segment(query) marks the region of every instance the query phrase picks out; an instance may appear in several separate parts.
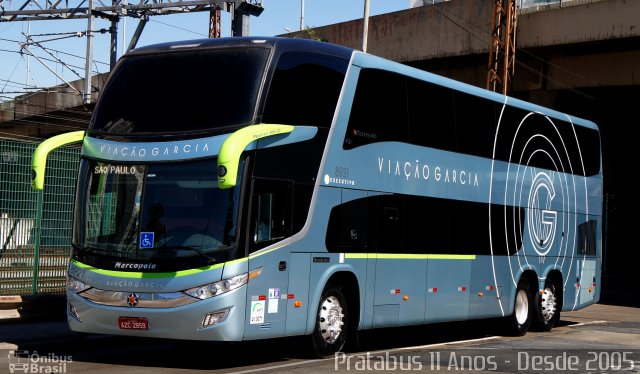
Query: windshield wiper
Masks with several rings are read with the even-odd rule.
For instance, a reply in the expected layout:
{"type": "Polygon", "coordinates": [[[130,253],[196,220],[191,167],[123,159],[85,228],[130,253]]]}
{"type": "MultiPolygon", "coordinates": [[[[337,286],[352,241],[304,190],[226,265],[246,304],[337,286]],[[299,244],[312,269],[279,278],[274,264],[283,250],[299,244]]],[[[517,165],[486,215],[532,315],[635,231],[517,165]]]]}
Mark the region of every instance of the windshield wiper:
{"type": "Polygon", "coordinates": [[[75,251],[76,250],[78,254],[98,254],[96,253],[104,254],[108,254],[109,252],[107,249],[94,247],[88,246],[84,246],[82,247],[75,247],[75,251]]]}
{"type": "Polygon", "coordinates": [[[90,253],[94,251],[94,249],[87,246],[81,247],[76,247],[74,246],[73,248],[76,252],[78,254],[86,254],[90,253]]]}
{"type": "Polygon", "coordinates": [[[160,248],[174,250],[189,250],[194,251],[206,258],[209,264],[213,264],[218,261],[215,258],[211,257],[199,248],[190,246],[161,246],[163,247],[158,247],[160,248]]]}

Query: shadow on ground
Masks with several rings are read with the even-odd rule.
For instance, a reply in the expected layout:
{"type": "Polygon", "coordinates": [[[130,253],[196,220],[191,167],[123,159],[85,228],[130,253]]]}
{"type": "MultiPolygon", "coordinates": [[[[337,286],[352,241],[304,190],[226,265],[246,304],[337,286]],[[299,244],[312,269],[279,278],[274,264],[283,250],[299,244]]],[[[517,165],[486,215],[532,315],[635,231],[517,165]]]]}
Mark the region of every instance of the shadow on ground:
{"type": "MultiPolygon", "coordinates": [[[[244,369],[256,365],[287,363],[293,360],[312,359],[308,337],[297,337],[237,343],[222,343],[200,342],[90,335],[85,339],[78,339],[64,344],[56,343],[44,344],[35,342],[21,345],[20,349],[30,351],[36,350],[41,355],[72,356],[74,362],[79,362],[140,367],[208,370],[219,369],[244,369]]],[[[499,320],[473,321],[369,330],[358,333],[358,347],[348,347],[347,353],[387,350],[391,350],[402,347],[428,345],[461,340],[478,339],[495,335],[499,320]]],[[[560,325],[566,325],[571,323],[563,320],[560,325]]]]}

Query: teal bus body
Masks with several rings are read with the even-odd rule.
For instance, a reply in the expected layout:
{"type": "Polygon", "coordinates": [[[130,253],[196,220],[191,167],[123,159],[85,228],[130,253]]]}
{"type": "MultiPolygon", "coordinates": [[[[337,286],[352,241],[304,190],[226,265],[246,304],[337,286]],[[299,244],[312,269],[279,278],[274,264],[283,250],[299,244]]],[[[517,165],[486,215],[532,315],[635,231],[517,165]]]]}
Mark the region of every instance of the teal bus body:
{"type": "MultiPolygon", "coordinates": [[[[352,331],[382,327],[502,317],[515,335],[525,333],[531,323],[544,330],[552,328],[562,310],[576,310],[599,301],[602,239],[602,177],[598,128],[594,123],[362,53],[310,41],[245,38],[152,47],[150,56],[162,49],[177,54],[192,50],[270,47],[263,74],[256,74],[256,99],[249,120],[210,131],[184,130],[181,123],[158,125],[161,137],[148,130],[138,132],[136,121],[111,121],[99,129],[99,112],[84,139],[76,205],[74,253],[69,266],[69,324],[73,331],[196,340],[235,341],[311,334],[315,351],[320,357],[339,350],[352,331]],[[292,131],[256,138],[241,151],[237,185],[220,190],[216,184],[226,171],[216,170],[216,160],[223,145],[237,129],[265,122],[294,126],[292,131]],[[327,77],[341,71],[325,124],[288,123],[287,116],[304,116],[329,95],[319,86],[308,86],[295,71],[312,65],[281,60],[301,61],[310,53],[326,68],[327,77]],[[284,102],[275,104],[276,81],[282,73],[299,86],[283,86],[284,102]],[[150,222],[164,214],[183,223],[152,230],[150,222]],[[287,99],[307,108],[287,107],[287,99]],[[216,221],[224,226],[216,237],[216,221]],[[278,104],[282,114],[270,114],[278,104]],[[307,92],[294,91],[301,85],[307,92]]],[[[109,85],[127,87],[115,71],[95,111],[108,107],[109,85]]],[[[213,101],[207,111],[225,111],[213,101]]],[[[183,112],[200,109],[173,107],[166,110],[183,112]]]]}

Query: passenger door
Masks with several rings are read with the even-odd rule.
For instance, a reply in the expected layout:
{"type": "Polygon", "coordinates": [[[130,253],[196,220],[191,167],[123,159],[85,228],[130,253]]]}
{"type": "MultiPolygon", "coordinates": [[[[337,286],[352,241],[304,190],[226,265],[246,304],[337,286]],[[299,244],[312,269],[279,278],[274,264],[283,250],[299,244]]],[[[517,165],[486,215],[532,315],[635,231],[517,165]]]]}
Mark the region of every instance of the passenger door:
{"type": "Polygon", "coordinates": [[[251,236],[249,246],[250,250],[249,265],[250,271],[261,267],[261,272],[256,280],[248,282],[246,327],[245,332],[245,339],[253,339],[283,336],[285,331],[285,325],[287,310],[286,306],[287,300],[289,269],[289,258],[288,251],[282,250],[267,251],[263,254],[257,251],[272,245],[291,235],[292,225],[292,199],[293,181],[255,178],[252,185],[251,207],[249,219],[251,236]]]}

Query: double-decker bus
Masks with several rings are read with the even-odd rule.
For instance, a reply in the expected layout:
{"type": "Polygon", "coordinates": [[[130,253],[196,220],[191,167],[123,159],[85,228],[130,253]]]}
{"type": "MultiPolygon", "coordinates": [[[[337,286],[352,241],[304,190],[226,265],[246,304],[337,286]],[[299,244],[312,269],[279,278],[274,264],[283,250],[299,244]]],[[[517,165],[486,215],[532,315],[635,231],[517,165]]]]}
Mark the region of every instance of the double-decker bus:
{"type": "Polygon", "coordinates": [[[34,156],[34,186],[42,189],[47,151],[64,144],[82,141],[67,289],[69,325],[73,331],[193,340],[240,341],[307,334],[318,357],[337,353],[356,331],[384,327],[500,317],[512,334],[522,335],[531,327],[549,331],[559,319],[560,312],[584,307],[599,301],[602,236],[602,175],[599,130],[594,123],[347,48],[308,40],[269,38],[230,38],[167,43],[134,49],[119,61],[98,101],[87,131],[65,134],[45,141],[34,156]]]}

